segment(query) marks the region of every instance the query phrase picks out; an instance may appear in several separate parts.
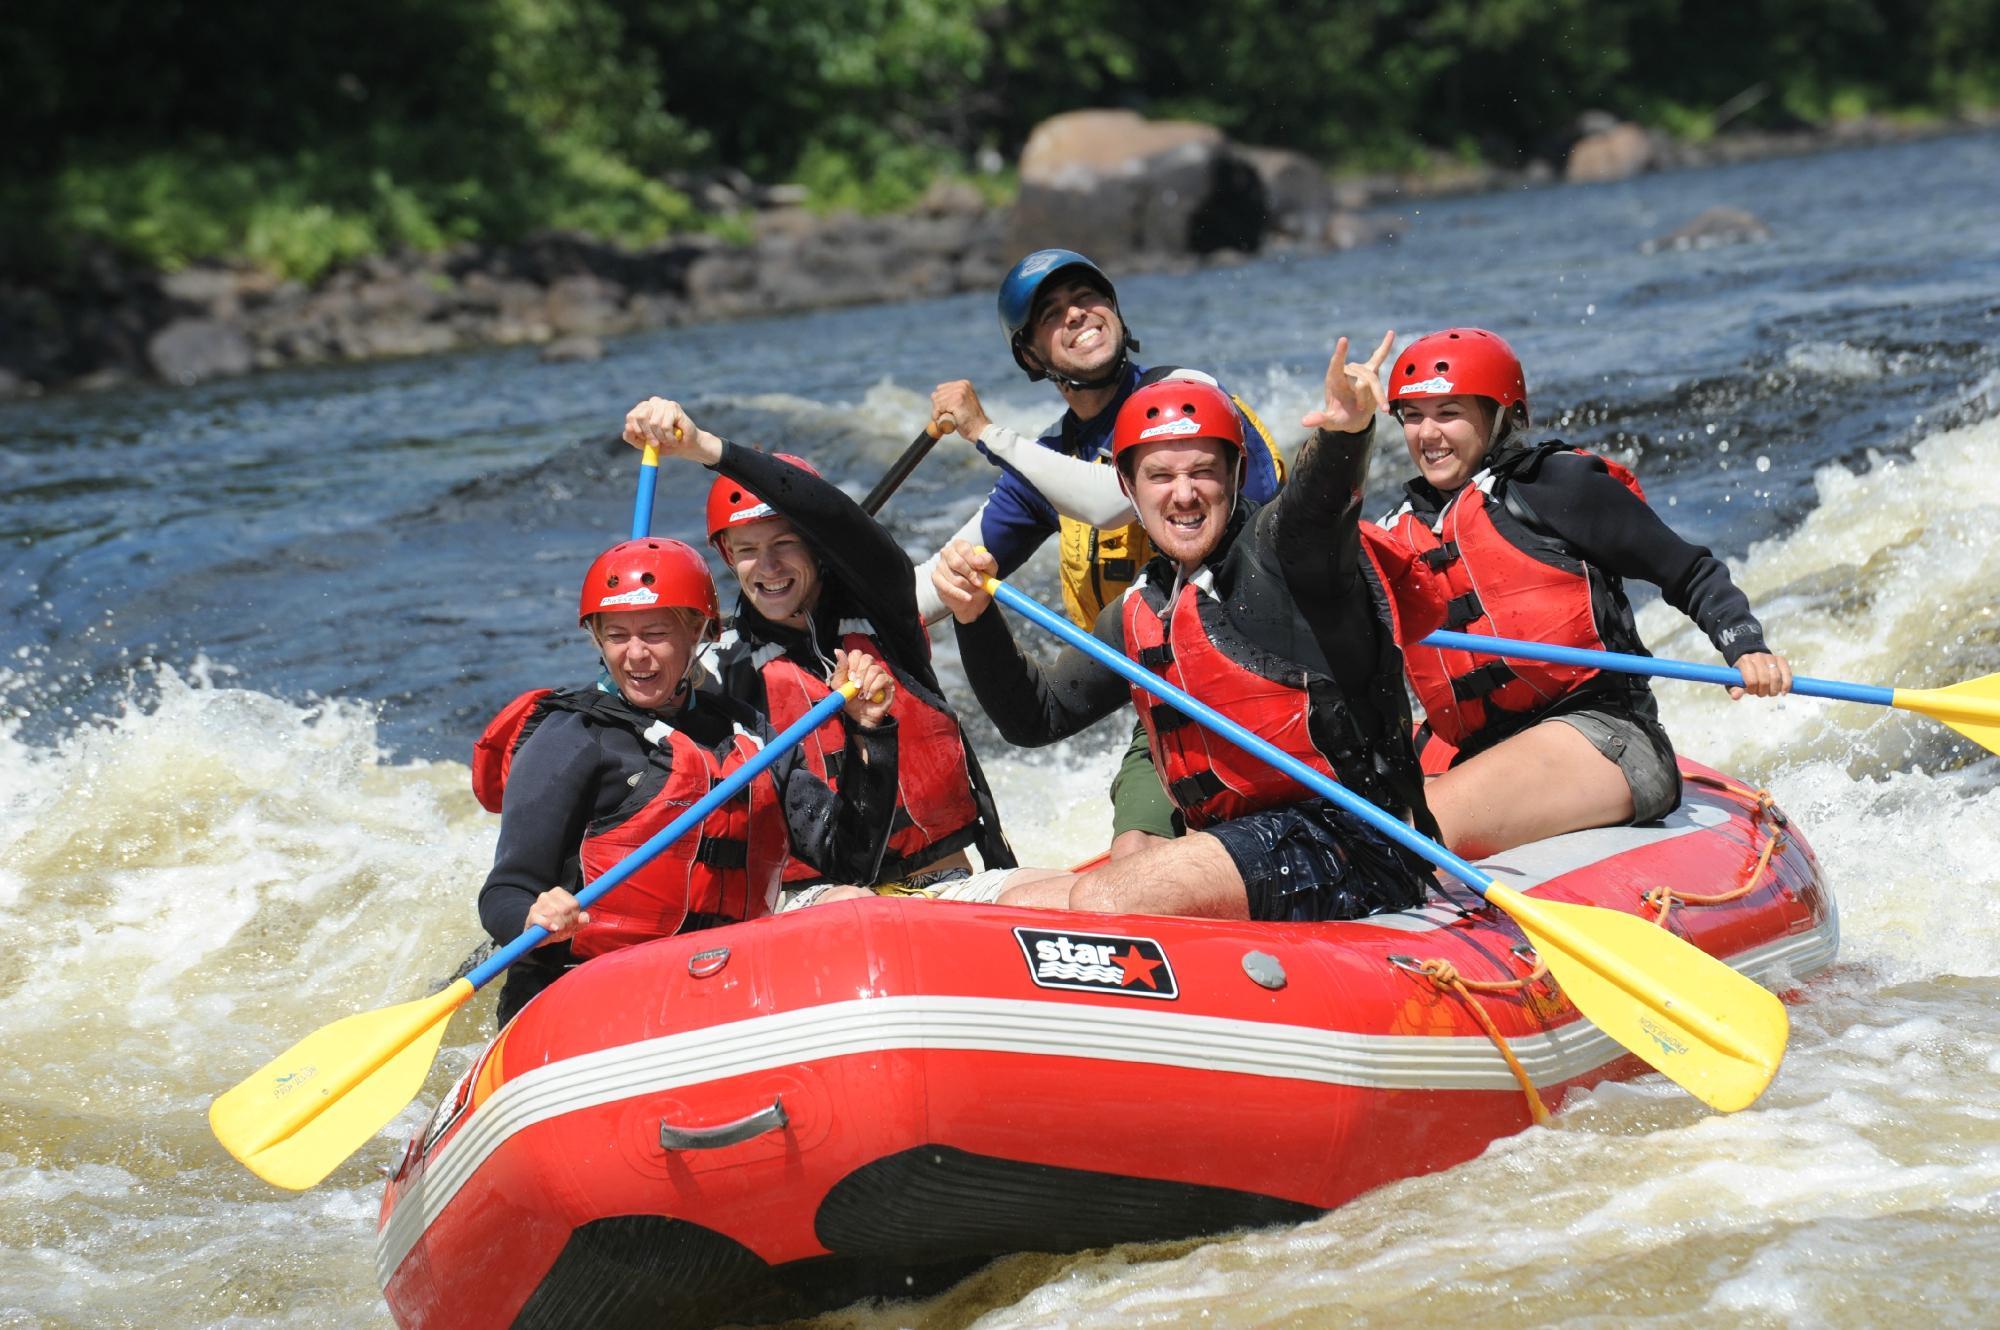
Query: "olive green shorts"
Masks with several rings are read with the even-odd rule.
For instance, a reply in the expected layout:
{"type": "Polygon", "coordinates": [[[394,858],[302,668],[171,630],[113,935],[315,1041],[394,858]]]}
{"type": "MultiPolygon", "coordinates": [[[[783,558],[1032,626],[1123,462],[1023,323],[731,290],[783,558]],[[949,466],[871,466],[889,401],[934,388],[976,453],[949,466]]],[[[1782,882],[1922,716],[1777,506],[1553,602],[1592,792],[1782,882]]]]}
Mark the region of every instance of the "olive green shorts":
{"type": "Polygon", "coordinates": [[[1140,831],[1164,838],[1173,838],[1183,834],[1178,814],[1167,794],[1152,761],[1143,724],[1136,721],[1132,741],[1121,761],[1111,785],[1110,796],[1113,807],[1113,839],[1129,831],[1140,831]]]}

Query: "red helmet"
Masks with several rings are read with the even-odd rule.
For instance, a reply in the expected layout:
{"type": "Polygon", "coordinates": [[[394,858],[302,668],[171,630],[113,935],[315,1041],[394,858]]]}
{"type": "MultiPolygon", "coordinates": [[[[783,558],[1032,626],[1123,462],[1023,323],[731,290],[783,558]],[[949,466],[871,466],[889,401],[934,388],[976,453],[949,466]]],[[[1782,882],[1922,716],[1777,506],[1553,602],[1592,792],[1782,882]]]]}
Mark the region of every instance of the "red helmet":
{"type": "Polygon", "coordinates": [[[1388,388],[1389,404],[1414,398],[1472,395],[1494,399],[1502,409],[1528,401],[1524,375],[1518,356],[1502,338],[1482,328],[1460,327],[1433,333],[1418,339],[1395,361],[1388,388]]]}
{"type": "Polygon", "coordinates": [[[1122,466],[1128,451],[1142,444],[1173,440],[1209,439],[1229,443],[1242,455],[1244,424],[1232,399],[1214,383],[1191,378],[1169,378],[1135,389],[1120,409],[1114,424],[1112,448],[1113,462],[1122,466]]]}
{"type": "Polygon", "coordinates": [[[622,542],[599,555],[586,574],[580,595],[579,624],[600,613],[639,612],[663,608],[684,608],[699,611],[711,625],[720,617],[714,584],[704,557],[687,543],[663,538],[644,538],[622,542]]]}
{"type": "MultiPolygon", "coordinates": [[[[741,484],[725,476],[719,476],[710,488],[706,505],[706,516],[709,542],[721,551],[720,535],[730,528],[778,515],[765,501],[741,484]]],[[[816,477],[822,477],[817,468],[803,458],[790,454],[775,454],[777,459],[788,463],[816,477]]]]}

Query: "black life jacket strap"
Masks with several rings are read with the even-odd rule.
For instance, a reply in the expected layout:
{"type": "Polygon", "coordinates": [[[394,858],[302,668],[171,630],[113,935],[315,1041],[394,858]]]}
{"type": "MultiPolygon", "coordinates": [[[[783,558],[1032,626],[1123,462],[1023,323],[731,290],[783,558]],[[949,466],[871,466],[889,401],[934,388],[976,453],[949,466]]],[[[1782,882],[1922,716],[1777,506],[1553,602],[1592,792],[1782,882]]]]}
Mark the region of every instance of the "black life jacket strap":
{"type": "Polygon", "coordinates": [[[703,836],[695,852],[696,861],[715,869],[738,870],[747,867],[747,842],[740,839],[703,836]]]}
{"type": "Polygon", "coordinates": [[[1448,602],[1446,608],[1446,626],[1448,630],[1457,631],[1483,617],[1485,613],[1478,592],[1474,589],[1448,602]]]}
{"type": "Polygon", "coordinates": [[[1173,664],[1174,656],[1171,644],[1163,642],[1159,645],[1141,648],[1136,655],[1137,663],[1144,668],[1156,673],[1173,664]]]}
{"type": "Polygon", "coordinates": [[[1446,541],[1438,547],[1424,552],[1420,557],[1424,563],[1434,571],[1442,569],[1457,561],[1460,556],[1459,547],[1456,541],[1446,541]]]}
{"type": "Polygon", "coordinates": [[[1464,674],[1452,677],[1451,684],[1454,697],[1460,701],[1469,701],[1483,698],[1519,677],[1505,661],[1492,661],[1464,674]]]}
{"type": "Polygon", "coordinates": [[[1181,809],[1196,808],[1225,789],[1224,783],[1210,770],[1203,770],[1171,782],[1168,786],[1168,792],[1173,802],[1181,809]]]}
{"type": "Polygon", "coordinates": [[[1164,735],[1191,722],[1189,717],[1174,708],[1162,704],[1149,708],[1149,717],[1155,735],[1164,735]]]}

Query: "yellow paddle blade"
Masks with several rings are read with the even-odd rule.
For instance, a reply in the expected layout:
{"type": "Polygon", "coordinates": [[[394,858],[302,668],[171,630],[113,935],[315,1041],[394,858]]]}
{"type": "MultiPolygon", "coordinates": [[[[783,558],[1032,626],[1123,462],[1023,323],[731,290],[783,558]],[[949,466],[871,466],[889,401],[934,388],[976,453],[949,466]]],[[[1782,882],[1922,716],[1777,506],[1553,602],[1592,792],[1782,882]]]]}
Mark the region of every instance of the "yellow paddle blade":
{"type": "Polygon", "coordinates": [[[1994,753],[2000,753],[2000,672],[1948,687],[1922,690],[1894,689],[1892,705],[1931,716],[1994,753]]]}
{"type": "Polygon", "coordinates": [[[1536,899],[1494,883],[1485,898],[1515,918],[1573,1005],[1602,1031],[1707,1104],[1723,1112],[1739,1110],[1755,1100],[1776,1073],[1788,1040],[1788,1018],[1780,999],[1724,963],[1647,920],[1613,910],[1536,899]]]}
{"type": "Polygon", "coordinates": [[[419,1000],[344,1018],[309,1035],[213,1102],[209,1116],[212,1129],[221,1144],[258,1176],[278,1186],[299,1191],[317,1184],[400,1112],[422,1088],[451,1016],[475,991],[462,977],[440,992],[419,1000]]]}

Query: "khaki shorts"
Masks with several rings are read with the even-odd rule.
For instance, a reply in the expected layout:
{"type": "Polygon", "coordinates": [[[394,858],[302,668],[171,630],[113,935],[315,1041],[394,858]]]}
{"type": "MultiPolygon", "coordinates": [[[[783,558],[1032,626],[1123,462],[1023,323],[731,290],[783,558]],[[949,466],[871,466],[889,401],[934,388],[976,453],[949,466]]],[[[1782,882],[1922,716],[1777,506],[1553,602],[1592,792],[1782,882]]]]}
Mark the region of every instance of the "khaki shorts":
{"type": "Polygon", "coordinates": [[[1110,796],[1113,807],[1113,837],[1135,830],[1170,839],[1182,834],[1177,812],[1165,790],[1152,760],[1143,723],[1135,723],[1133,739],[1122,759],[1111,786],[1110,796]]]}
{"type": "Polygon", "coordinates": [[[1609,708],[1567,712],[1550,718],[1575,728],[1607,759],[1617,766],[1626,781],[1634,804],[1633,822],[1651,822],[1664,817],[1678,806],[1681,798],[1681,779],[1671,741],[1657,721],[1609,708]]]}

